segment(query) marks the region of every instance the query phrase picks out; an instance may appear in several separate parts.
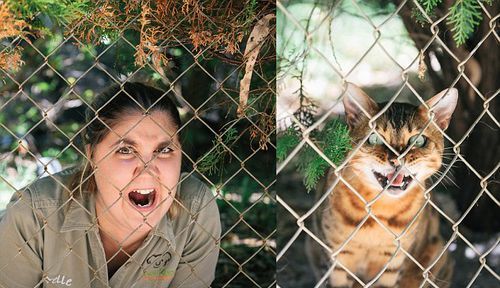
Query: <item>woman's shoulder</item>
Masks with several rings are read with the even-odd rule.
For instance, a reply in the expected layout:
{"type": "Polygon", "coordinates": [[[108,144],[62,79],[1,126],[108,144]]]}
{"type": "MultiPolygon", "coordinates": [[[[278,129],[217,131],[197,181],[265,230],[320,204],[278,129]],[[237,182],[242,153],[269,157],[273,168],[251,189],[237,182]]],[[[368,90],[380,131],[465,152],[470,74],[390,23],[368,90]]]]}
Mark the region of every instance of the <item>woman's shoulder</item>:
{"type": "Polygon", "coordinates": [[[15,192],[12,197],[5,210],[0,213],[0,220],[6,217],[21,227],[30,226],[31,228],[39,226],[44,221],[55,218],[48,216],[63,213],[52,213],[57,210],[64,211],[64,209],[59,209],[69,198],[69,191],[67,187],[72,176],[76,172],[73,168],[64,171],[38,179],[29,185],[15,192]]]}
{"type": "Polygon", "coordinates": [[[183,204],[185,206],[190,208],[190,210],[195,212],[201,209],[207,202],[212,201],[215,197],[208,185],[191,173],[182,173],[181,176],[180,183],[179,198],[183,204]]]}
{"type": "Polygon", "coordinates": [[[80,169],[76,167],[72,167],[60,172],[46,176],[37,180],[25,188],[25,189],[21,192],[31,199],[34,208],[42,208],[59,207],[69,199],[72,193],[70,185],[74,176],[80,169]]]}

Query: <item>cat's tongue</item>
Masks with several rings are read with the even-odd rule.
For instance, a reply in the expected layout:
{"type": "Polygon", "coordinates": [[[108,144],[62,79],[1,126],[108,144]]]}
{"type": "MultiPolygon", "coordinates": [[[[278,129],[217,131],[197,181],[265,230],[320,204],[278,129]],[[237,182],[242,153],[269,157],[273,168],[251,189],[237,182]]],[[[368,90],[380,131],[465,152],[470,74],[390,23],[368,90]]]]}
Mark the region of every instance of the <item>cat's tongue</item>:
{"type": "MultiPolygon", "coordinates": [[[[399,173],[393,181],[391,185],[392,186],[402,186],[404,177],[405,176],[401,173],[399,173]]],[[[395,173],[394,172],[387,174],[387,178],[389,181],[393,178],[395,173]]]]}

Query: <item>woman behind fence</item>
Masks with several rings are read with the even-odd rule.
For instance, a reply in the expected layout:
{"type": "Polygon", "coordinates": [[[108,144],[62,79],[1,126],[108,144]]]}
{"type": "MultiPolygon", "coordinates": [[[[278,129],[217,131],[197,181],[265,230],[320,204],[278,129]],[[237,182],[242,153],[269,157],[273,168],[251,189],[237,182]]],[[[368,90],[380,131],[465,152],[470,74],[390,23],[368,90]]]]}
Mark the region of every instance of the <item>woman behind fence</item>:
{"type": "Polygon", "coordinates": [[[0,223],[0,287],[208,287],[213,280],[218,254],[217,242],[220,235],[220,219],[215,200],[208,187],[192,176],[180,173],[182,154],[179,138],[180,118],[175,105],[160,91],[139,83],[125,83],[122,87],[114,86],[96,98],[86,113],[87,123],[84,130],[84,137],[86,160],[81,167],[75,168],[41,179],[14,195],[0,223]]]}

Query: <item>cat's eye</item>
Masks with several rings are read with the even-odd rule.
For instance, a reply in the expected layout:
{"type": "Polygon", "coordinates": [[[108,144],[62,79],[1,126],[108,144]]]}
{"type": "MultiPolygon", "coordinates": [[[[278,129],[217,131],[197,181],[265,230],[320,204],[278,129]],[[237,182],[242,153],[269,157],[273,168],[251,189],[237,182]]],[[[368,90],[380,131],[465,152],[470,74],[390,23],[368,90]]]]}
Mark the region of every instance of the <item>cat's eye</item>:
{"type": "Polygon", "coordinates": [[[412,145],[414,142],[413,147],[419,148],[423,147],[426,143],[426,137],[422,135],[415,135],[411,137],[410,138],[408,144],[408,145],[412,145]]]}
{"type": "Polygon", "coordinates": [[[384,144],[384,143],[381,137],[376,134],[377,133],[373,133],[369,136],[368,141],[368,143],[371,145],[380,145],[384,144]]]}

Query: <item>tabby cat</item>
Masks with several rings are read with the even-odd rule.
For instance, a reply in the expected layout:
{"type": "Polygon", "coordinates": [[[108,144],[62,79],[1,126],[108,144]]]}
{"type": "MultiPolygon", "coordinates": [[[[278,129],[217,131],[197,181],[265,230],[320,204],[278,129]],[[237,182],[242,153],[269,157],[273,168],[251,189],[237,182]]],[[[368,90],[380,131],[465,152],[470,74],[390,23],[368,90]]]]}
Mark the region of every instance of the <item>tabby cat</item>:
{"type": "MultiPolygon", "coordinates": [[[[318,188],[320,194],[328,193],[333,188],[323,206],[320,227],[317,231],[334,253],[340,250],[336,257],[330,257],[327,267],[332,267],[335,261],[339,262],[330,274],[328,283],[333,287],[351,287],[359,282],[341,267],[344,267],[365,284],[370,283],[370,287],[420,287],[424,280],[423,272],[402,250],[398,250],[395,239],[404,231],[400,244],[425,270],[439,257],[427,277],[440,287],[448,287],[452,272],[451,260],[444,251],[444,243],[439,233],[439,218],[429,204],[425,205],[424,193],[426,180],[441,167],[444,145],[443,136],[439,129],[446,130],[457,102],[457,90],[453,88],[441,92],[426,102],[428,107],[433,107],[434,119],[428,126],[430,112],[424,105],[418,106],[401,103],[392,103],[374,123],[376,133],[371,133],[359,150],[354,149],[349,162],[340,173],[347,184],[337,178],[332,168],[318,188]],[[366,205],[380,194],[371,206],[372,215],[365,218],[368,214],[366,205]],[[396,152],[405,156],[397,157],[396,152]],[[353,232],[353,237],[345,243],[353,232]],[[359,225],[359,230],[354,232],[359,225]]],[[[376,115],[385,104],[378,105],[360,89],[352,84],[348,84],[348,89],[343,101],[349,132],[355,148],[370,133],[369,120],[365,112],[372,116],[376,115]]],[[[317,265],[320,257],[326,258],[324,250],[309,251],[311,260],[317,265]]],[[[326,272],[324,268],[317,276],[323,276],[326,272]]]]}

